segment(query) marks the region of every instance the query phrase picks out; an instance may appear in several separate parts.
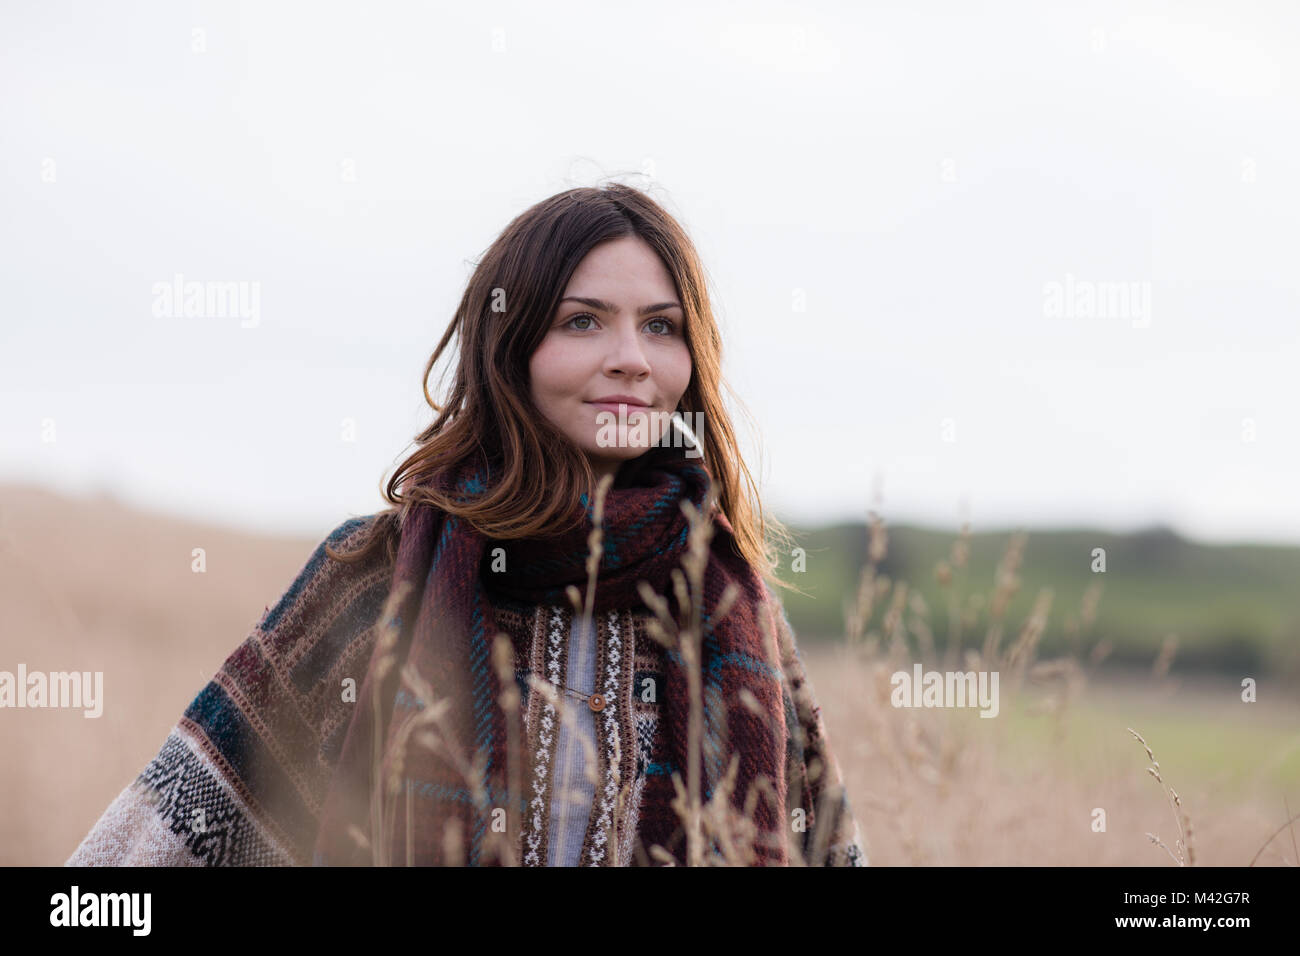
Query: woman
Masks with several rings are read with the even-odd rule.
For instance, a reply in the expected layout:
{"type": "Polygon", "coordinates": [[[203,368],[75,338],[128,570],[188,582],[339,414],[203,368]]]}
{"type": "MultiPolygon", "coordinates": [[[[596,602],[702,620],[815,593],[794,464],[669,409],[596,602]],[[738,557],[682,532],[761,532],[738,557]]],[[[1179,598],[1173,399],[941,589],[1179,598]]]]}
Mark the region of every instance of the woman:
{"type": "Polygon", "coordinates": [[[779,583],[767,533],[784,534],[743,492],[740,474],[753,487],[720,396],[720,341],[696,251],[678,223],[648,196],[628,186],[562,192],[519,215],[486,252],[425,371],[425,396],[438,415],[387,485],[388,510],[341,523],[317,549],[296,579],[180,718],[155,758],[112,804],[67,863],[71,865],[450,864],[488,865],[865,864],[860,838],[785,613],[769,583],[779,583]],[[455,333],[460,356],[449,401],[440,407],[427,394],[428,375],[455,333]]]}

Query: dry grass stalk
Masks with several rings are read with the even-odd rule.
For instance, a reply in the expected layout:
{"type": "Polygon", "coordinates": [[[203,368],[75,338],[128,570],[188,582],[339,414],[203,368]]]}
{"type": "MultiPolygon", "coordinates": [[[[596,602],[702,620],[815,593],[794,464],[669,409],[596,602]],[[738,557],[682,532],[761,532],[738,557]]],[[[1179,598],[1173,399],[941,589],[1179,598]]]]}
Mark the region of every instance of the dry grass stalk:
{"type": "Polygon", "coordinates": [[[1152,765],[1146,770],[1160,785],[1166,796],[1180,833],[1180,837],[1175,843],[1176,852],[1172,851],[1152,833],[1146,834],[1153,843],[1164,848],[1179,866],[1189,866],[1195,864],[1195,852],[1191,841],[1193,835],[1191,821],[1176,791],[1165,783],[1160,772],[1160,766],[1150,747],[1141,735],[1131,728],[1127,728],[1129,733],[1142,744],[1152,765]]]}
{"type": "MultiPolygon", "coordinates": [[[[944,658],[946,667],[950,667],[959,658],[962,635],[961,606],[958,587],[956,585],[956,571],[964,570],[965,558],[968,550],[961,551],[962,567],[959,568],[954,559],[957,547],[955,542],[947,560],[940,560],[935,567],[935,577],[947,603],[947,621],[948,625],[947,650],[944,658]]],[[[963,525],[963,532],[968,532],[968,525],[963,525]]]]}
{"type": "Polygon", "coordinates": [[[1300,862],[1300,849],[1297,845],[1293,824],[1300,819],[1300,813],[1291,816],[1289,809],[1289,805],[1284,796],[1284,807],[1286,818],[1283,824],[1274,831],[1264,842],[1256,852],[1249,865],[1253,867],[1269,844],[1284,830],[1291,829],[1293,851],[1300,862]]]}
{"type": "Polygon", "coordinates": [[[1152,673],[1154,678],[1158,681],[1162,680],[1168,675],[1178,644],[1178,639],[1175,634],[1171,633],[1165,636],[1160,650],[1153,664],[1152,673]]]}
{"type": "MultiPolygon", "coordinates": [[[[866,623],[871,619],[875,602],[883,595],[877,579],[877,569],[886,552],[887,544],[887,533],[882,519],[876,512],[870,511],[867,530],[868,536],[867,563],[861,571],[857,593],[853,601],[846,604],[845,611],[849,644],[854,646],[861,640],[866,623]]],[[[884,590],[888,591],[888,584],[886,580],[884,590]]]]}
{"type": "Polygon", "coordinates": [[[996,570],[994,592],[990,600],[989,609],[990,622],[982,654],[983,661],[992,661],[996,659],[1003,628],[1005,614],[1011,600],[1018,591],[1021,583],[1018,572],[1023,560],[1023,552],[1027,537],[1023,532],[1012,536],[996,570]]]}
{"type": "MultiPolygon", "coordinates": [[[[857,795],[862,805],[883,811],[882,822],[893,829],[909,862],[920,865],[935,862],[927,827],[914,795],[921,789],[943,794],[969,789],[971,783],[960,775],[997,773],[995,748],[1005,724],[977,734],[974,747],[962,738],[973,732],[942,709],[892,707],[890,675],[912,664],[897,621],[905,606],[911,613],[905,629],[915,636],[920,662],[942,659],[947,670],[1007,670],[1001,691],[1003,713],[1017,704],[1027,681],[1036,688],[1048,691],[1042,699],[1026,702],[1027,709],[1053,715],[1056,740],[1063,738],[1066,714],[1087,680],[1085,670],[1072,655],[1046,662],[1035,659],[1049,623],[1053,592],[1043,588],[1009,648],[1001,648],[1011,602],[1022,586],[1019,575],[1028,536],[1022,533],[1012,535],[998,563],[991,594],[965,594],[962,584],[968,577],[972,538],[969,523],[964,523],[947,556],[934,566],[935,577],[948,609],[947,647],[936,651],[925,603],[913,588],[910,602],[899,598],[907,583],[890,583],[877,572],[884,553],[879,547],[870,552],[860,580],[873,583],[872,590],[860,585],[857,604],[846,617],[846,633],[869,692],[862,698],[868,713],[865,739],[859,748],[873,753],[889,771],[879,782],[900,796],[890,800],[877,794],[857,795]],[[881,620],[880,633],[888,643],[883,653],[874,640],[872,613],[891,585],[896,596],[881,620]],[[987,611],[982,651],[962,648],[964,635],[973,631],[987,611]],[[866,640],[858,643],[854,637],[866,633],[866,640]]],[[[1071,622],[1071,633],[1077,638],[1093,625],[1101,589],[1094,583],[1085,592],[1079,617],[1071,622]]],[[[1095,664],[1105,657],[1107,647],[1101,643],[1093,649],[1095,664]]],[[[872,512],[871,524],[880,525],[880,518],[872,512]]]]}
{"type": "Polygon", "coordinates": [[[1037,645],[1046,629],[1053,596],[1052,590],[1045,588],[1040,591],[1030,614],[1023,624],[1017,639],[998,663],[999,669],[1008,673],[1007,688],[1013,696],[1019,689],[1025,670],[1035,654],[1037,645]]]}

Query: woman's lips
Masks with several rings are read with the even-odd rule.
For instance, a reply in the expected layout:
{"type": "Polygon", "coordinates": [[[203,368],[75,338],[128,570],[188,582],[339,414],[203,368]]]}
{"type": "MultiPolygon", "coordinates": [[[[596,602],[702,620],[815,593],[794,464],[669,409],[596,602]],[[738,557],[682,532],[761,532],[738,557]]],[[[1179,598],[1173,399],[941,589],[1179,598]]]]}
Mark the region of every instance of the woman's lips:
{"type": "Polygon", "coordinates": [[[625,415],[630,415],[638,411],[650,411],[650,406],[636,404],[626,403],[588,402],[588,404],[599,410],[609,411],[619,415],[621,406],[627,409],[625,415]]]}

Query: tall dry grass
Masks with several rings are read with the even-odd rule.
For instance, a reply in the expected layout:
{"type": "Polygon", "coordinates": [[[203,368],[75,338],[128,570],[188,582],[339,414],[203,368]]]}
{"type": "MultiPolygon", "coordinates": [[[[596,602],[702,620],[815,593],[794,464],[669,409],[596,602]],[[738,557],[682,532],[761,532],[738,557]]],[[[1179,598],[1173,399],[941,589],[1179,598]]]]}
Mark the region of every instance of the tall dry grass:
{"type": "MultiPolygon", "coordinates": [[[[1195,865],[1199,859],[1190,813],[1182,796],[1168,784],[1146,741],[1129,728],[1147,750],[1149,775],[1160,785],[1178,827],[1173,849],[1140,824],[1152,812],[1138,766],[1116,761],[1109,746],[1086,769],[1066,753],[1079,754],[1079,740],[1092,737],[1076,707],[1092,686],[1106,683],[1101,667],[1112,645],[1093,632],[1103,588],[1096,581],[1086,589],[1079,607],[1066,610],[1062,627],[1068,652],[1046,660],[1038,656],[1054,599],[1050,588],[1038,591],[1022,621],[1008,617],[1020,585],[1027,535],[1011,535],[986,594],[969,582],[970,526],[965,525],[933,572],[948,612],[943,647],[931,628],[929,610],[920,593],[880,573],[889,537],[881,516],[869,512],[867,558],[854,595],[845,604],[846,642],[824,672],[832,681],[818,684],[824,700],[842,703],[845,713],[830,722],[842,745],[849,790],[872,845],[869,855],[878,862],[907,865],[1087,864],[1104,865],[1150,865],[1159,861],[1144,850],[1163,849],[1176,865],[1195,865]],[[916,663],[928,670],[998,671],[1002,677],[1000,717],[988,721],[958,709],[893,707],[889,676],[916,663]],[[1008,717],[1041,721],[1047,751],[1027,749],[1008,717]],[[1111,824],[1109,832],[1094,825],[1099,817],[1111,824]]],[[[1215,855],[1219,863],[1246,864],[1261,835],[1259,803],[1223,806],[1213,828],[1215,855]]],[[[1170,677],[1178,638],[1168,635],[1151,667],[1148,697],[1165,697],[1178,683],[1170,677]]],[[[1265,840],[1265,846],[1295,819],[1287,812],[1288,821],[1265,840]]]]}
{"type": "MultiPolygon", "coordinates": [[[[1083,834],[1102,792],[1112,816],[1142,801],[1129,772],[1101,787],[1090,786],[1055,756],[1071,732],[1072,709],[1110,651],[1109,642],[1092,634],[1102,590],[1095,582],[1063,620],[1069,653],[1047,660],[1037,655],[1053,604],[1053,591],[1042,588],[1021,622],[1009,619],[1028,536],[1012,534],[999,562],[989,593],[969,587],[970,527],[965,524],[934,572],[948,610],[946,634],[937,640],[922,593],[879,572],[889,544],[884,521],[872,510],[867,526],[867,558],[854,593],[845,602],[845,640],[834,669],[835,683],[822,684],[822,703],[853,701],[854,732],[833,733],[831,742],[846,770],[852,804],[865,832],[869,860],[884,846],[884,862],[919,865],[975,863],[1152,863],[1110,840],[1099,854],[1084,836],[1066,849],[1032,835],[1067,812],[1083,834]],[[1006,720],[971,720],[951,710],[892,706],[890,676],[918,661],[925,670],[998,671],[1003,716],[1016,708],[1047,723],[1054,748],[1043,765],[1019,768],[1006,720]],[[1003,777],[1015,773],[1046,798],[1043,804],[1008,799],[1003,777]],[[871,780],[861,780],[863,767],[870,767],[871,780]]],[[[708,514],[683,503],[689,526],[687,554],[671,579],[681,616],[672,619],[667,599],[642,582],[640,593],[653,614],[648,630],[659,643],[680,653],[687,668],[690,707],[687,775],[673,774],[674,808],[686,833],[686,864],[691,866],[752,864],[760,835],[752,819],[759,800],[775,798],[770,780],[751,784],[740,813],[731,806],[738,756],[707,803],[700,794],[704,702],[701,663],[703,578],[714,528],[708,514]]],[[[424,706],[398,730],[396,746],[429,746],[457,766],[481,812],[490,813],[483,763],[470,757],[445,726],[448,704],[407,667],[401,681],[424,706]]],[[[520,799],[528,763],[520,739],[508,740],[509,822],[504,834],[489,827],[486,857],[508,866],[520,866],[520,799]]],[[[402,792],[400,754],[387,778],[381,781],[377,759],[371,831],[382,837],[372,844],[375,865],[393,865],[385,850],[399,804],[409,816],[411,803],[402,792]]],[[[585,592],[571,586],[567,595],[584,628],[590,628],[603,538],[604,502],[613,477],[605,476],[595,492],[585,592]]],[[[1145,836],[1179,865],[1196,864],[1191,818],[1179,794],[1167,785],[1145,739],[1130,729],[1148,753],[1148,772],[1162,786],[1179,828],[1173,850],[1149,831],[1145,836]]],[[[606,843],[615,865],[676,862],[663,847],[635,845],[634,860],[619,859],[618,825],[626,813],[632,781],[616,780],[618,796],[606,843]]],[[[513,718],[520,706],[510,639],[498,633],[492,657],[503,687],[500,703],[513,718]]],[[[529,685],[549,702],[564,723],[574,726],[574,714],[561,689],[532,674],[529,685]]],[[[445,857],[452,865],[465,861],[465,836],[452,821],[445,832],[445,857]]],[[[1177,640],[1169,637],[1153,665],[1153,680],[1164,680],[1172,666],[1177,640]]],[[[818,865],[827,848],[822,844],[805,860],[792,829],[785,838],[794,865],[818,865]]],[[[793,647],[780,648],[764,617],[773,669],[784,676],[793,647]]],[[[397,664],[392,652],[397,633],[387,629],[379,635],[380,675],[397,664]]],[[[589,739],[573,734],[585,749],[588,782],[596,786],[599,761],[589,739]]],[[[714,617],[725,618],[737,597],[734,587],[724,594],[714,617]]],[[[742,703],[757,715],[762,711],[751,697],[742,703]]],[[[1288,828],[1293,816],[1265,844],[1288,828]]]]}

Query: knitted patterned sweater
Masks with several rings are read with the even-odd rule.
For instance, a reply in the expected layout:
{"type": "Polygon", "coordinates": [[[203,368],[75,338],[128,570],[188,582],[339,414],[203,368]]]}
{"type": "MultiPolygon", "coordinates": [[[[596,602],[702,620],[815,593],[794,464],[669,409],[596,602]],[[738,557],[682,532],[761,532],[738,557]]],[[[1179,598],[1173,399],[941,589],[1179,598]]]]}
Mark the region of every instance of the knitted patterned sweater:
{"type": "MultiPolygon", "coordinates": [[[[324,544],[352,550],[377,516],[345,520],[321,543],[281,597],[180,716],[156,755],[110,805],[64,865],[238,866],[311,864],[320,814],[354,703],[342,702],[339,688],[349,676],[361,686],[394,569],[381,547],[371,559],[351,565],[328,558],[324,544]]],[[[534,691],[528,675],[585,692],[581,667],[570,668],[570,651],[579,645],[573,611],[565,606],[529,606],[493,596],[498,628],[513,639],[530,765],[525,780],[526,809],[516,849],[524,865],[655,865],[637,838],[638,826],[651,814],[672,814],[674,765],[670,762],[660,702],[663,698],[664,650],[647,632],[648,612],[612,611],[596,616],[594,641],[589,633],[585,672],[610,703],[584,723],[575,720],[559,735],[560,715],[545,694],[534,691]],[[575,802],[557,807],[557,760],[575,802]],[[619,780],[632,782],[626,806],[616,809],[619,780]],[[581,787],[582,766],[595,775],[595,787],[581,787]],[[586,759],[574,759],[585,737],[593,749],[586,759]]],[[[787,664],[788,772],[802,774],[802,808],[826,807],[843,781],[798,653],[787,664]],[[809,781],[808,765],[815,760],[824,770],[809,781]]],[[[830,865],[866,866],[861,837],[846,798],[840,796],[824,815],[817,844],[811,824],[801,836],[804,858],[830,865]]],[[[580,700],[561,694],[574,719],[587,709],[580,700]]],[[[782,609],[780,626],[790,629],[782,609]]]]}

